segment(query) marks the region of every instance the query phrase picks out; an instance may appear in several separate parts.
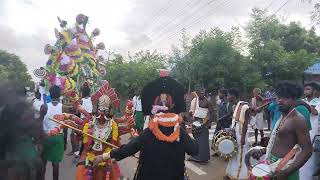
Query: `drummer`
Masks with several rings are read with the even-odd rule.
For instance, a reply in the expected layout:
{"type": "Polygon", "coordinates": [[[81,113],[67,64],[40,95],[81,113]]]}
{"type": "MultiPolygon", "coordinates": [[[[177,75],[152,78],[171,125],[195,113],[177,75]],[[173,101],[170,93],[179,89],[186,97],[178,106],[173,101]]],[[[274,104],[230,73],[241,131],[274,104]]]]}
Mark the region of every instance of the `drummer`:
{"type": "Polygon", "coordinates": [[[229,96],[229,98],[227,98],[228,91],[225,89],[220,89],[218,93],[218,95],[221,101],[218,108],[218,119],[216,129],[214,134],[215,134],[220,130],[225,128],[229,128],[232,122],[233,106],[234,105],[237,103],[236,100],[235,96],[229,96]]]}
{"type": "MultiPolygon", "coordinates": [[[[232,119],[233,109],[237,102],[237,98],[235,96],[231,95],[227,96],[228,93],[226,89],[222,88],[218,90],[218,96],[221,101],[219,105],[218,106],[218,118],[216,128],[214,133],[215,137],[217,134],[221,129],[230,128],[232,121],[232,119]]],[[[212,148],[210,149],[213,149],[214,143],[212,143],[212,148]]],[[[217,155],[216,151],[213,155],[217,155]]],[[[211,141],[214,141],[214,137],[213,140],[211,141]]]]}
{"type": "Polygon", "coordinates": [[[194,136],[199,146],[199,153],[195,156],[190,157],[189,160],[202,164],[207,164],[210,158],[209,136],[209,132],[208,127],[211,126],[211,120],[213,109],[211,104],[207,98],[206,100],[205,93],[205,89],[203,88],[199,88],[197,92],[197,97],[192,100],[196,103],[192,104],[192,105],[190,113],[194,114],[193,115],[194,121],[201,125],[200,127],[201,127],[199,131],[193,133],[194,136]]]}
{"type": "Polygon", "coordinates": [[[299,170],[307,161],[310,157],[312,153],[312,147],[309,133],[308,124],[310,124],[309,120],[305,119],[305,118],[295,106],[302,93],[302,89],[296,84],[288,82],[282,82],[277,86],[276,90],[279,100],[279,110],[282,114],[280,118],[275,125],[271,135],[269,143],[267,148],[263,150],[258,150],[254,153],[255,155],[255,159],[257,159],[261,156],[266,153],[266,159],[271,163],[275,162],[282,158],[298,144],[301,148],[301,152],[297,154],[293,162],[289,163],[287,168],[283,169],[279,172],[273,172],[273,176],[279,179],[299,180],[299,170]]]}
{"type": "MultiPolygon", "coordinates": [[[[248,171],[246,166],[245,163],[245,154],[249,148],[249,142],[247,141],[249,136],[247,131],[248,125],[250,119],[251,111],[249,108],[249,103],[243,101],[239,101],[235,109],[233,116],[232,126],[235,128],[236,137],[238,149],[237,155],[228,160],[230,161],[229,162],[226,169],[226,175],[223,179],[235,179],[239,180],[248,179],[249,177],[248,171]]],[[[238,99],[239,95],[237,90],[233,89],[230,89],[228,93],[228,97],[233,96],[237,99],[238,99]]]]}

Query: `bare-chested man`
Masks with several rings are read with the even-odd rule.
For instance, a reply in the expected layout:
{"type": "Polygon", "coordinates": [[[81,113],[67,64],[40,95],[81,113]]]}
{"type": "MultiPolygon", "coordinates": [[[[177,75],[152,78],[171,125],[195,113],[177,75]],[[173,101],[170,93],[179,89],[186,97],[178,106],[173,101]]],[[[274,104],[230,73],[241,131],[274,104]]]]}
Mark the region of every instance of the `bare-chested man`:
{"type": "Polygon", "coordinates": [[[213,110],[210,102],[205,96],[205,89],[203,88],[199,88],[197,92],[197,97],[193,99],[191,103],[191,107],[190,111],[193,115],[194,121],[194,125],[199,127],[198,130],[193,133],[194,136],[199,146],[199,151],[198,155],[192,157],[190,160],[201,163],[206,163],[208,162],[210,158],[209,137],[209,131],[208,129],[211,125],[211,119],[213,110]]]}
{"type": "MultiPolygon", "coordinates": [[[[282,82],[277,86],[276,91],[278,97],[279,109],[282,114],[280,118],[277,122],[272,132],[269,143],[267,148],[262,151],[257,150],[254,154],[255,159],[264,153],[266,153],[266,157],[269,162],[273,163],[282,158],[290,152],[293,149],[295,145],[299,145],[302,151],[296,155],[295,159],[291,162],[287,168],[283,169],[279,172],[274,172],[273,175],[276,179],[280,179],[299,180],[299,170],[306,162],[310,157],[312,153],[312,147],[309,132],[308,124],[309,124],[303,115],[300,110],[297,110],[296,103],[297,103],[297,99],[301,97],[302,93],[302,88],[295,84],[288,82],[282,82]]],[[[308,113],[307,107],[301,106],[299,108],[305,108],[308,113]]]]}

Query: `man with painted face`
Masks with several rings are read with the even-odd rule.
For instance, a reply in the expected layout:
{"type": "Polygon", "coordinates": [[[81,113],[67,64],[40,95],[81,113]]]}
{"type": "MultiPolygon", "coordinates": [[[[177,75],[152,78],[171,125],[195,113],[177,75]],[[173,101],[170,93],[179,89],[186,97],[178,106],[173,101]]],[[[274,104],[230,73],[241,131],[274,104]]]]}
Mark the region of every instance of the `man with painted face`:
{"type": "Polygon", "coordinates": [[[302,94],[302,89],[296,84],[288,82],[282,82],[277,86],[276,91],[278,97],[279,111],[281,112],[281,116],[276,123],[271,135],[269,143],[267,148],[262,150],[260,149],[253,153],[254,158],[258,159],[261,155],[266,153],[266,159],[271,165],[283,158],[298,145],[300,149],[300,153],[296,153],[294,158],[288,162],[286,167],[281,170],[273,172],[274,178],[278,179],[299,180],[299,170],[307,161],[310,157],[312,153],[312,147],[309,132],[310,122],[304,112],[309,112],[307,106],[299,101],[298,98],[300,98],[302,94]]]}
{"type": "MultiPolygon", "coordinates": [[[[112,147],[106,144],[101,143],[100,141],[94,140],[84,135],[83,140],[83,152],[81,153],[79,162],[77,167],[76,176],[76,180],[83,180],[87,178],[91,178],[95,180],[115,180],[119,179],[120,174],[117,173],[119,168],[117,164],[110,161],[105,161],[100,163],[94,167],[92,166],[92,162],[95,158],[97,156],[107,152],[111,151],[112,147]]],[[[95,137],[109,143],[117,145],[119,144],[119,139],[118,128],[117,123],[113,120],[112,106],[110,98],[106,95],[102,95],[98,100],[98,102],[94,108],[96,109],[96,114],[92,116],[92,120],[86,122],[83,126],[83,131],[87,133],[91,134],[95,137]]]]}
{"type": "Polygon", "coordinates": [[[79,103],[81,102],[79,97],[75,91],[69,91],[64,95],[69,97],[74,108],[80,113],[84,115],[84,119],[83,120],[73,114],[58,114],[54,116],[52,120],[61,122],[61,126],[57,128],[63,128],[66,123],[66,127],[81,130],[83,134],[82,139],[82,148],[76,170],[76,180],[84,180],[88,179],[99,180],[117,180],[122,176],[118,165],[110,160],[106,160],[101,162],[95,166],[92,165],[97,156],[110,152],[112,148],[119,145],[119,132],[117,122],[113,118],[113,107],[119,107],[119,100],[116,93],[112,87],[110,87],[109,83],[105,82],[96,93],[91,96],[93,107],[93,114],[91,114],[79,103]]]}

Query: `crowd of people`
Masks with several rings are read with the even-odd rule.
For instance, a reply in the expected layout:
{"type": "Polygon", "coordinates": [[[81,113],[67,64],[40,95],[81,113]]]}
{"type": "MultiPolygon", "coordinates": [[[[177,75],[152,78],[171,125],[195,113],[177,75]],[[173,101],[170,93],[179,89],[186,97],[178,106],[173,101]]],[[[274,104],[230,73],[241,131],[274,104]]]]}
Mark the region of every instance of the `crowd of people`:
{"type": "MultiPolygon", "coordinates": [[[[286,81],[281,83],[274,89],[269,85],[263,95],[260,88],[253,88],[251,102],[242,101],[239,97],[239,92],[232,88],[228,90],[221,88],[217,94],[217,99],[210,105],[215,106],[216,112],[208,111],[212,114],[216,114],[216,118],[212,118],[216,126],[212,143],[213,156],[217,156],[224,153],[218,152],[220,147],[214,147],[223,145],[219,139],[224,132],[224,136],[229,136],[235,139],[236,147],[235,155],[229,158],[224,179],[254,179],[258,178],[254,173],[254,166],[250,165],[250,160],[246,161],[245,159],[253,158],[259,161],[266,160],[270,168],[273,169],[272,177],[279,179],[295,179],[308,180],[317,179],[320,172],[318,152],[318,145],[317,136],[319,133],[319,97],[320,87],[318,83],[314,82],[305,83],[303,88],[296,84],[286,81]],[[249,142],[249,128],[254,129],[255,143],[249,142]],[[270,137],[266,137],[263,129],[270,129],[271,133],[270,137]],[[260,132],[260,140],[257,139],[260,132]]],[[[208,149],[208,145],[200,140],[196,138],[199,148],[199,153],[204,157],[202,160],[191,158],[191,160],[199,163],[207,163],[209,159],[209,155],[208,151],[201,151],[202,148],[208,149]]],[[[191,102],[190,112],[196,117],[193,102],[191,102]]],[[[197,96],[193,101],[197,98],[201,99],[203,92],[197,91],[197,96]]],[[[205,125],[201,128],[210,128],[210,126],[205,125]]],[[[196,132],[195,137],[203,133],[196,132]]],[[[209,137],[206,134],[202,136],[209,137]]]]}
{"type": "Polygon", "coordinates": [[[1,84],[0,89],[0,119],[2,123],[0,140],[1,146],[0,175],[6,179],[45,179],[46,163],[51,161],[53,172],[53,180],[59,179],[59,164],[63,160],[64,152],[67,147],[66,128],[73,129],[70,136],[72,148],[69,154],[78,157],[75,179],[80,180],[90,179],[97,180],[107,179],[114,180],[125,178],[116,162],[131,156],[138,158],[138,165],[134,179],[139,180],[159,179],[174,180],[189,178],[185,167],[185,160],[201,164],[207,164],[211,158],[219,156],[228,160],[224,179],[244,179],[261,178],[256,172],[256,167],[262,164],[267,164],[270,170],[265,176],[276,179],[303,180],[311,180],[316,179],[320,172],[317,135],[319,134],[320,86],[317,82],[309,82],[304,84],[303,88],[294,83],[285,81],[278,84],[274,89],[269,86],[264,94],[259,88],[253,88],[251,102],[246,101],[240,98],[240,92],[235,88],[226,89],[221,87],[217,93],[217,98],[208,98],[205,89],[200,87],[191,96],[188,109],[180,110],[176,95],[166,87],[153,97],[149,114],[144,113],[145,103],[149,97],[143,90],[135,92],[133,99],[128,101],[124,118],[115,117],[113,112],[116,105],[111,99],[109,84],[105,84],[96,92],[92,92],[89,86],[83,86],[81,90],[81,99],[76,92],[62,98],[61,89],[57,86],[51,86],[46,97],[36,88],[33,104],[28,103],[20,92],[13,85],[1,84]],[[121,145],[120,136],[124,134],[130,134],[133,138],[126,144],[121,145]],[[210,149],[209,129],[216,125],[210,149]],[[65,114],[67,108],[63,102],[65,97],[69,97],[71,107],[65,114]],[[254,143],[249,141],[249,131],[250,127],[254,132],[255,139],[254,143]],[[265,129],[271,129],[270,137],[265,133],[265,129]],[[121,127],[122,122],[127,125],[121,127]],[[134,156],[139,152],[139,157],[134,156]],[[189,155],[187,159],[185,154],[189,155]]]}

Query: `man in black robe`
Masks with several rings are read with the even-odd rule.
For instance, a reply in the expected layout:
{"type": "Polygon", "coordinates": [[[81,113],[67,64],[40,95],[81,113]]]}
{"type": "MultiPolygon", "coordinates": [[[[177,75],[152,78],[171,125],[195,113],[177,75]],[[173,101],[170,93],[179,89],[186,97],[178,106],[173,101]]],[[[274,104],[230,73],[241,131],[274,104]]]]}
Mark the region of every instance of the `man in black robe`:
{"type": "MultiPolygon", "coordinates": [[[[110,158],[119,161],[127,157],[131,156],[140,151],[139,162],[135,176],[133,179],[136,180],[184,180],[185,164],[184,165],[185,157],[185,153],[192,156],[198,154],[198,146],[195,140],[194,140],[190,129],[188,129],[188,132],[183,129],[178,127],[180,132],[177,139],[172,142],[168,140],[177,128],[173,126],[169,127],[160,125],[160,122],[158,128],[163,135],[167,137],[167,140],[162,140],[150,127],[150,123],[148,128],[143,131],[139,136],[131,140],[128,144],[124,145],[117,149],[112,150],[110,153],[106,153],[102,155],[96,157],[95,165],[103,160],[101,159],[106,159],[110,158]]],[[[166,113],[172,115],[174,113],[166,113]]],[[[175,114],[176,118],[179,116],[175,114]]]]}

